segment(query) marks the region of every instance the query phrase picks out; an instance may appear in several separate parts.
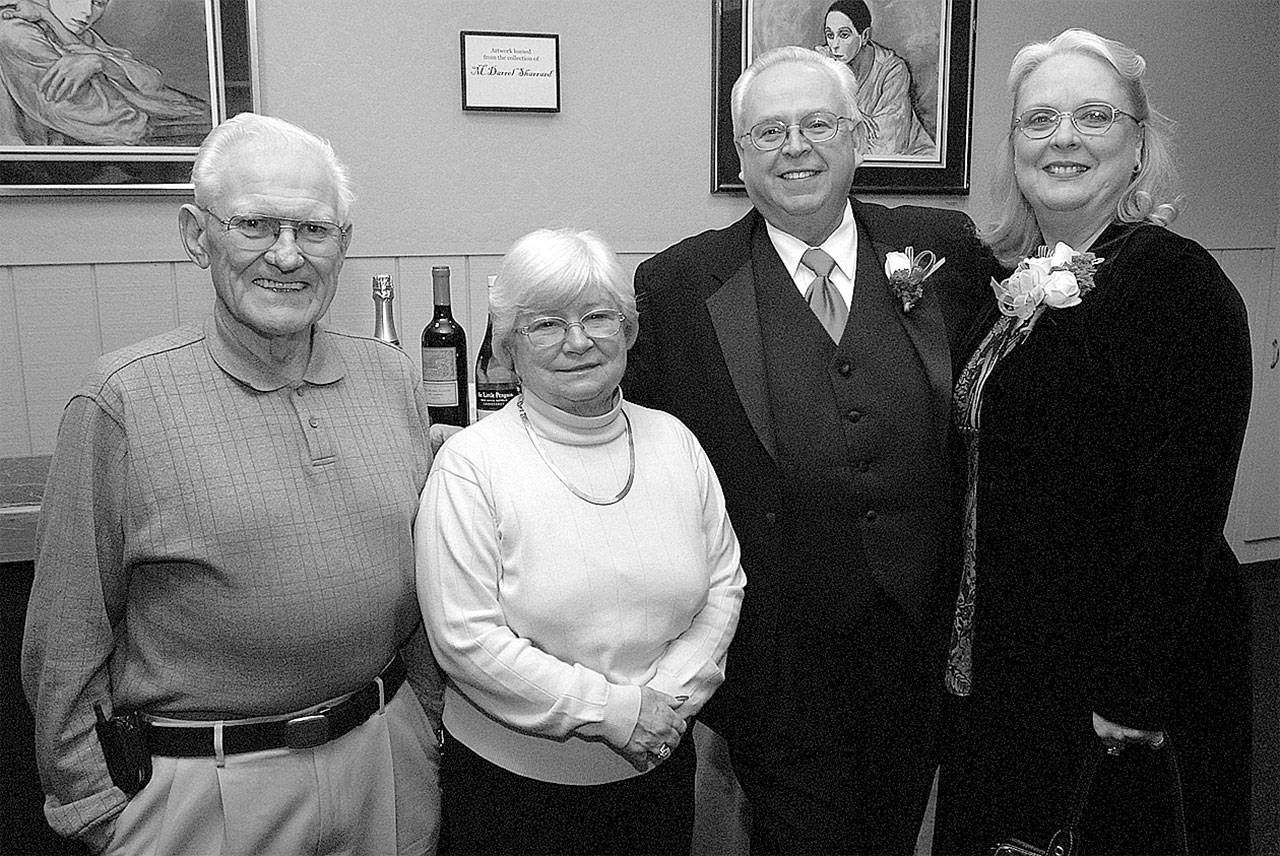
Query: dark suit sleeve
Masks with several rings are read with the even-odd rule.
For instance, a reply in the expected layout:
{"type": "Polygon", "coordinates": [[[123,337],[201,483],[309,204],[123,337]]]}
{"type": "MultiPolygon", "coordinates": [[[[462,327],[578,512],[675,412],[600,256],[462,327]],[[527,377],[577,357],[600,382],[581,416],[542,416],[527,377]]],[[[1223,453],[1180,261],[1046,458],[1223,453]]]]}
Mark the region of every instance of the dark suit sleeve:
{"type": "Polygon", "coordinates": [[[1112,374],[1108,391],[1126,404],[1123,434],[1116,445],[1134,479],[1132,507],[1120,530],[1125,542],[1114,571],[1116,614],[1111,615],[1090,692],[1096,713],[1126,727],[1165,728],[1169,694],[1201,616],[1200,601],[1216,566],[1249,409],[1251,390],[1251,348],[1244,304],[1234,287],[1208,253],[1195,244],[1164,232],[1168,239],[1152,241],[1126,258],[1127,265],[1112,278],[1122,296],[1111,304],[1094,344],[1107,352],[1112,374]]]}
{"type": "MultiPolygon", "coordinates": [[[[989,248],[982,244],[977,236],[974,224],[970,218],[961,212],[944,212],[946,216],[944,238],[944,252],[948,257],[948,264],[954,263],[958,269],[952,285],[942,299],[951,302],[953,311],[959,322],[956,326],[956,332],[963,339],[970,339],[974,322],[990,322],[989,309],[994,306],[994,297],[990,285],[992,278],[1000,275],[1001,271],[989,248]]],[[[952,354],[960,360],[967,360],[969,353],[952,354]]]]}
{"type": "Polygon", "coordinates": [[[944,266],[926,282],[926,288],[935,288],[945,319],[954,372],[959,370],[994,319],[990,310],[995,306],[990,284],[991,278],[1001,275],[1001,269],[989,250],[978,238],[973,221],[964,212],[917,206],[902,206],[889,211],[888,229],[900,233],[903,245],[911,244],[917,252],[932,250],[937,257],[946,259],[944,266]]]}
{"type": "Polygon", "coordinates": [[[641,405],[670,411],[662,381],[663,376],[662,357],[657,335],[655,305],[659,278],[653,274],[654,260],[643,262],[637,269],[635,276],[635,288],[639,319],[639,329],[637,338],[628,353],[627,365],[622,384],[622,389],[627,400],[641,405]]]}

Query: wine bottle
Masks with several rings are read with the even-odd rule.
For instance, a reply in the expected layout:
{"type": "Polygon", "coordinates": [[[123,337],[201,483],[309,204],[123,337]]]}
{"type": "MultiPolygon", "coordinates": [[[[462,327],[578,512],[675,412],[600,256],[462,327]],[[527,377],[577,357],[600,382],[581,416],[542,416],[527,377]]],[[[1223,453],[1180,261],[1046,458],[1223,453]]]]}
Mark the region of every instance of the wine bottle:
{"type": "Polygon", "coordinates": [[[394,292],[391,274],[375,274],[372,280],[372,293],[375,309],[374,337],[398,347],[400,343],[395,324],[393,309],[394,292]]]}
{"type": "MultiPolygon", "coordinates": [[[[477,420],[499,410],[517,395],[518,391],[517,379],[512,369],[493,361],[492,332],[492,318],[489,316],[483,341],[478,353],[475,376],[476,382],[476,396],[475,407],[477,420]]],[[[488,279],[488,287],[491,292],[496,276],[490,275],[488,279]]]]}
{"type": "Polygon", "coordinates": [[[466,427],[469,422],[469,401],[467,377],[468,365],[465,334],[462,328],[451,315],[450,270],[449,266],[432,266],[434,316],[422,332],[421,347],[423,382],[427,399],[429,416],[432,422],[466,427]]]}

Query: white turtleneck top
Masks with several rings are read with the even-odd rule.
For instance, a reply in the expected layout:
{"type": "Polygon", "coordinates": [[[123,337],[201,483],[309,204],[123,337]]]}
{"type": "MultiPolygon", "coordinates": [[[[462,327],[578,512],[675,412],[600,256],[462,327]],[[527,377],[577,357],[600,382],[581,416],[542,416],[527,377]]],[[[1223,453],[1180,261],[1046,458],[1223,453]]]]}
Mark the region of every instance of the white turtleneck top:
{"type": "Polygon", "coordinates": [[[629,470],[624,410],[631,421],[635,444],[635,481],[627,496],[613,505],[592,505],[572,493],[539,457],[522,423],[516,401],[450,438],[436,457],[420,505],[415,528],[418,596],[435,655],[448,677],[444,721],[452,737],[492,763],[523,776],[560,784],[602,784],[638,774],[610,745],[625,746],[638,718],[641,685],[688,699],[679,711],[695,715],[723,680],[725,655],[736,626],[745,582],[737,543],[714,470],[693,434],[669,414],[624,402],[620,394],[611,412],[597,417],[576,417],[524,391],[525,410],[544,453],[577,489],[593,497],[613,498],[625,484],[629,470]]]}

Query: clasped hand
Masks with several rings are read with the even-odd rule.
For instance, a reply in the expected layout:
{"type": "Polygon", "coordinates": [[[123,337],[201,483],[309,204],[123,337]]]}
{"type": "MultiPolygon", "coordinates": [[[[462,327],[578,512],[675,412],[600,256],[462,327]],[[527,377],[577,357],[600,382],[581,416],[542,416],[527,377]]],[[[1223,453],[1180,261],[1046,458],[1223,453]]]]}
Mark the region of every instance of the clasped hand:
{"type": "Polygon", "coordinates": [[[103,72],[105,60],[95,53],[72,53],[60,57],[42,76],[39,85],[42,92],[50,101],[58,101],[71,97],[90,81],[94,76],[103,72]]]}
{"type": "Polygon", "coordinates": [[[614,748],[640,772],[646,772],[670,755],[679,744],[687,728],[686,720],[677,712],[685,699],[671,696],[648,687],[641,687],[641,700],[638,720],[626,745],[614,748]]]}

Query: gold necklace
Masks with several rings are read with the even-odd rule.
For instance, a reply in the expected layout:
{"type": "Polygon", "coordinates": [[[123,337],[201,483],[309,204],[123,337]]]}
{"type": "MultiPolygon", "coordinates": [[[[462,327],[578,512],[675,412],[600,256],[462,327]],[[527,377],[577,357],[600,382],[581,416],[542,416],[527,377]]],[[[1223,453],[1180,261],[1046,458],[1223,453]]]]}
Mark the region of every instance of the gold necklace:
{"type": "Polygon", "coordinates": [[[617,503],[628,494],[634,482],[635,470],[635,451],[632,427],[625,410],[621,411],[628,440],[629,462],[629,474],[626,483],[617,495],[609,499],[602,499],[591,496],[574,486],[544,452],[539,443],[535,432],[524,408],[523,394],[517,400],[517,406],[523,425],[538,456],[558,480],[577,497],[593,505],[606,506],[617,503]]]}

